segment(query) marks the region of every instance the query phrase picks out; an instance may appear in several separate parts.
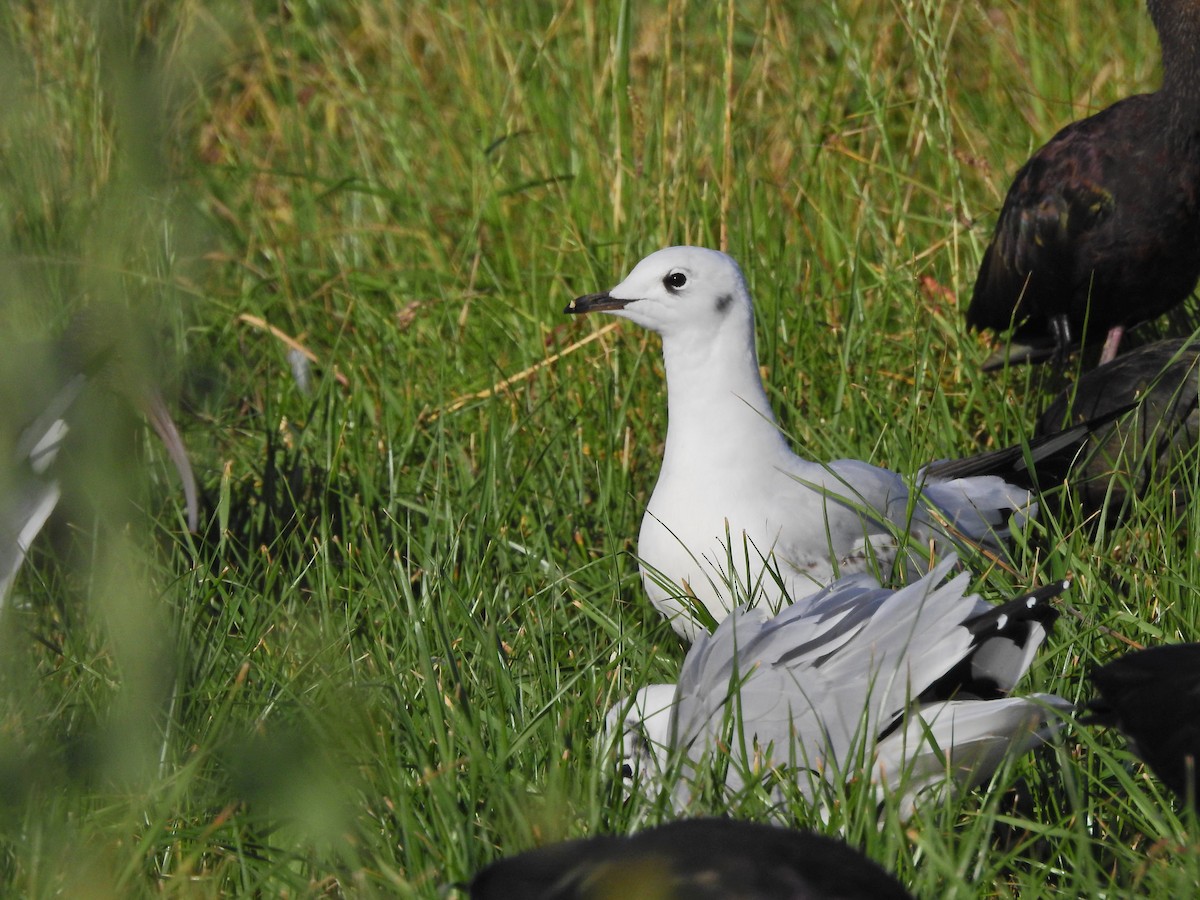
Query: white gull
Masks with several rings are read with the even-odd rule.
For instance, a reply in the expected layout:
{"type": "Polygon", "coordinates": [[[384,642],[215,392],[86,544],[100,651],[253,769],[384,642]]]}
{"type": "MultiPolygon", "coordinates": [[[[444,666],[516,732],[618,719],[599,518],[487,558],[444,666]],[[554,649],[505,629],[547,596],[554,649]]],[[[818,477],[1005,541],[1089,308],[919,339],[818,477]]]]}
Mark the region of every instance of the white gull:
{"type": "Polygon", "coordinates": [[[694,247],[670,247],[647,256],[616,288],[572,300],[566,313],[609,312],[661,334],[667,382],[668,424],[662,469],[642,521],[638,549],[645,587],[653,603],[685,638],[694,639],[700,628],[697,603],[717,622],[741,599],[765,600],[773,606],[806,595],[841,574],[888,569],[896,560],[906,534],[918,545],[966,542],[1000,552],[1010,515],[1019,523],[1031,509],[1028,492],[994,476],[923,480],[915,494],[899,474],[852,458],[825,463],[807,461],[794,454],[778,428],[761,381],[755,345],[753,303],[741,270],[732,258],[717,251],[694,247]]]}
{"type": "MultiPolygon", "coordinates": [[[[975,785],[991,775],[1009,752],[1023,753],[1041,740],[1048,719],[1072,706],[1054,695],[1008,696],[1029,667],[1057,614],[1048,601],[1070,585],[1059,581],[996,607],[967,592],[967,572],[945,580],[957,561],[952,553],[925,576],[900,590],[884,589],[867,573],[847,576],[773,616],[761,608],[738,607],[711,635],[701,635],[688,651],[677,685],[651,685],[611,709],[606,718],[604,744],[616,748],[630,788],[653,798],[665,789],[676,811],[688,810],[698,786],[712,782],[704,772],[724,772],[725,801],[734,803],[749,784],[794,782],[804,796],[815,800],[827,786],[865,775],[879,789],[899,795],[901,815],[910,815],[920,795],[948,781],[975,785]]],[[[773,800],[786,796],[777,786],[773,800]]]]}

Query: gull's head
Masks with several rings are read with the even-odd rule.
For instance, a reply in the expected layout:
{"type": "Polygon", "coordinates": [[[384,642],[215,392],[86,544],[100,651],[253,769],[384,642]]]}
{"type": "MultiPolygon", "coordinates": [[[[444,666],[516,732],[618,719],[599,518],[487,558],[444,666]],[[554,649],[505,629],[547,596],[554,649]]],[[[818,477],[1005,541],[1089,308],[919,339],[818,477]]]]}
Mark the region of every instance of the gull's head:
{"type": "Polygon", "coordinates": [[[617,758],[618,772],[628,795],[635,791],[649,795],[658,789],[667,764],[670,746],[670,733],[676,690],[674,685],[657,684],[642,688],[637,693],[613,706],[607,713],[602,738],[602,749],[606,752],[614,752],[617,758]]]}
{"type": "Polygon", "coordinates": [[[620,284],[606,292],[586,295],[573,300],[564,311],[573,315],[601,311],[627,318],[664,336],[687,333],[715,333],[731,322],[752,323],[753,316],[751,298],[740,268],[731,257],[718,251],[690,246],[679,246],[660,250],[643,259],[620,284]]]}

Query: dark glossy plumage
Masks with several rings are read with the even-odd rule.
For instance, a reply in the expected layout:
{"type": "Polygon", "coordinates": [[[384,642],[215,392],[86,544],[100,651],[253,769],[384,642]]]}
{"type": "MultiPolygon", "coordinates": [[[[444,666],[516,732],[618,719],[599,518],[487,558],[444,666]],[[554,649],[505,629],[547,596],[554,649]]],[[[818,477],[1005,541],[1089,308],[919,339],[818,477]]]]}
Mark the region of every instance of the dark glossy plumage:
{"type": "Polygon", "coordinates": [[[1157,92],[1129,97],[1088,118],[1069,124],[1033,155],[1014,178],[982,262],[967,315],[968,325],[1002,331],[1016,323],[1011,359],[1032,361],[1049,356],[1052,348],[1061,358],[1074,344],[1108,333],[1102,363],[1114,357],[1122,330],[1163,313],[1187,297],[1200,275],[1200,3],[1195,0],[1149,0],[1148,6],[1162,45],[1163,85],[1157,92]]]}
{"type": "Polygon", "coordinates": [[[671,823],[627,837],[603,836],[550,845],[499,861],[480,871],[469,887],[472,900],[715,900],[868,900],[900,900],[911,896],[892,876],[853,848],[831,838],[761,824],[723,819],[695,819],[671,823]]]}
{"type": "Polygon", "coordinates": [[[1196,800],[1196,764],[1200,756],[1200,644],[1191,643],[1155,647],[1127,654],[1093,672],[1091,678],[1100,695],[1089,704],[1085,723],[1116,727],[1131,741],[1132,748],[1164,783],[1181,797],[1196,800]]]}
{"type": "Polygon", "coordinates": [[[1061,392],[1040,417],[1031,442],[958,460],[932,463],[927,470],[938,477],[995,474],[1025,487],[1047,490],[1068,482],[1081,507],[1089,513],[1105,508],[1116,513],[1155,484],[1175,493],[1176,506],[1185,502],[1200,474],[1196,461],[1200,426],[1197,391],[1200,380],[1200,342],[1169,340],[1142,346],[1084,374],[1075,385],[1061,392]]]}
{"type": "Polygon", "coordinates": [[[1129,410],[1101,427],[1090,429],[1078,456],[1059,455],[1054,466],[1042,470],[1042,483],[1070,481],[1082,506],[1089,511],[1100,509],[1107,502],[1110,509],[1119,510],[1154,484],[1174,492],[1176,506],[1186,502],[1197,476],[1196,458],[1200,428],[1197,393],[1200,376],[1200,343],[1172,339],[1142,346],[1082,375],[1075,386],[1062,392],[1041,415],[1034,434],[1040,438],[1089,421],[1104,421],[1114,414],[1129,410]]]}

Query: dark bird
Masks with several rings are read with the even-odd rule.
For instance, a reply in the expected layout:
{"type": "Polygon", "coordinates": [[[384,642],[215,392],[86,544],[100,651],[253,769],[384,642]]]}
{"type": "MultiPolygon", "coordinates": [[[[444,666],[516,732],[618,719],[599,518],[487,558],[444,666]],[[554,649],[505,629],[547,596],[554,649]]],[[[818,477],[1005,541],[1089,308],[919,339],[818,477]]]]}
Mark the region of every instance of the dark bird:
{"type": "Polygon", "coordinates": [[[1087,441],[1069,461],[1059,453],[1056,469],[1047,469],[1041,483],[1070,481],[1075,495],[1085,510],[1095,511],[1106,505],[1117,512],[1156,483],[1167,483],[1178,507],[1184,505],[1192,479],[1179,467],[1188,459],[1195,459],[1200,431],[1197,394],[1200,375],[1200,344],[1182,338],[1144,345],[1082,375],[1076,385],[1061,392],[1039,418],[1034,437],[1040,439],[1091,423],[1104,423],[1099,427],[1087,427],[1087,441]]]}
{"type": "Polygon", "coordinates": [[[1153,484],[1166,484],[1180,507],[1187,501],[1192,480],[1182,466],[1196,457],[1200,427],[1197,392],[1200,376],[1200,343],[1181,338],[1144,345],[1081,375],[1077,383],[1061,392],[1040,416],[1031,441],[957,460],[933,462],[925,471],[931,476],[945,478],[992,474],[1024,487],[1046,491],[1067,483],[1085,513],[1105,509],[1117,515],[1153,484]]]}
{"type": "Polygon", "coordinates": [[[1101,363],[1114,358],[1124,330],[1167,311],[1190,295],[1200,273],[1200,3],[1195,0],[1147,0],[1162,49],[1163,81],[1159,91],[1130,97],[1061,130],[1019,170],[1003,204],[992,241],[985,252],[967,314],[969,326],[1000,331],[1016,326],[1007,359],[1014,362],[1039,361],[1052,354],[1061,361],[1073,345],[1106,334],[1101,363]]]}
{"type": "Polygon", "coordinates": [[[479,872],[469,887],[472,900],[716,900],[902,900],[911,896],[896,879],[858,851],[835,839],[768,825],[724,819],[696,819],[673,822],[629,836],[601,836],[550,845],[498,861],[479,872]]]}
{"type": "Polygon", "coordinates": [[[1130,653],[1093,671],[1091,678],[1100,695],[1089,703],[1084,723],[1115,727],[1130,741],[1133,750],[1168,787],[1200,809],[1196,780],[1197,762],[1200,757],[1200,644],[1189,643],[1155,647],[1130,653]]]}
{"type": "MultiPolygon", "coordinates": [[[[73,428],[90,416],[110,431],[112,424],[105,410],[88,409],[88,399],[96,393],[119,397],[143,414],[159,436],[178,471],[184,489],[188,529],[195,531],[199,520],[196,484],[186,448],[148,365],[141,331],[126,313],[107,309],[77,315],[57,342],[50,348],[9,348],[0,403],[3,414],[3,429],[8,438],[7,463],[0,465],[0,601],[2,605],[33,541],[61,499],[63,478],[61,452],[73,428]]],[[[90,445],[83,452],[96,449],[90,445]]]]}

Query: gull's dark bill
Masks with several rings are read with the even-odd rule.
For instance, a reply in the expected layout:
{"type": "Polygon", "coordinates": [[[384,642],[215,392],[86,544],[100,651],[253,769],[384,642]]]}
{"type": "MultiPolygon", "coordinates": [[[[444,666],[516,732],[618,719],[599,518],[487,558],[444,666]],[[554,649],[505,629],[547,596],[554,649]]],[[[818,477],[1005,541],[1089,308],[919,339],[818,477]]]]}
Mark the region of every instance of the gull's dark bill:
{"type": "Polygon", "coordinates": [[[593,312],[623,309],[630,301],[626,299],[613,298],[609,292],[601,292],[581,296],[574,299],[564,308],[564,313],[571,314],[584,314],[593,312]]]}

